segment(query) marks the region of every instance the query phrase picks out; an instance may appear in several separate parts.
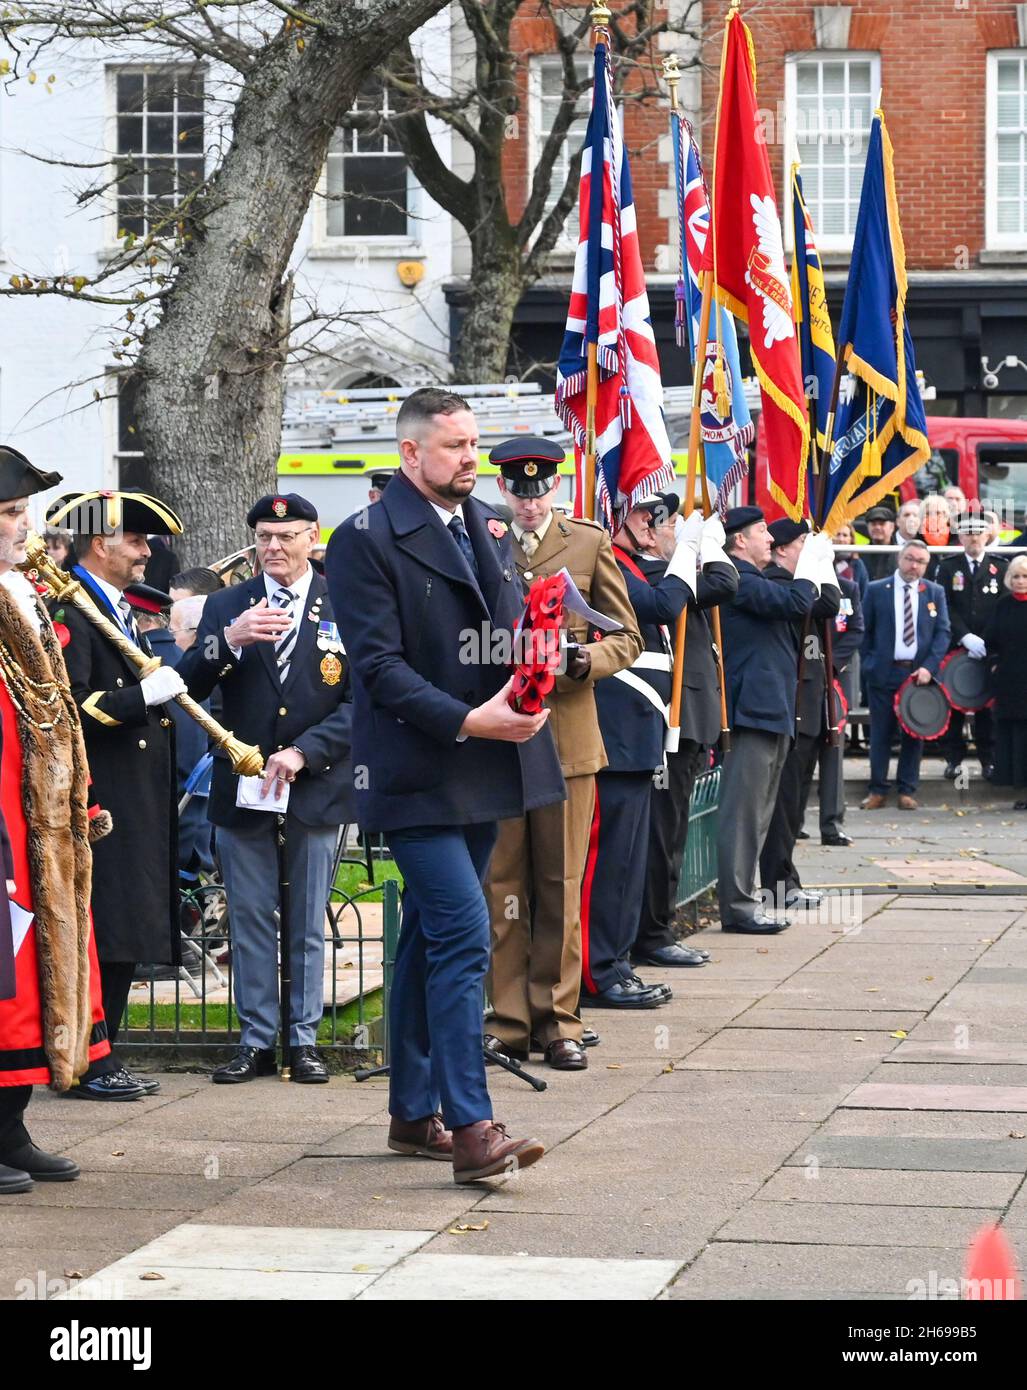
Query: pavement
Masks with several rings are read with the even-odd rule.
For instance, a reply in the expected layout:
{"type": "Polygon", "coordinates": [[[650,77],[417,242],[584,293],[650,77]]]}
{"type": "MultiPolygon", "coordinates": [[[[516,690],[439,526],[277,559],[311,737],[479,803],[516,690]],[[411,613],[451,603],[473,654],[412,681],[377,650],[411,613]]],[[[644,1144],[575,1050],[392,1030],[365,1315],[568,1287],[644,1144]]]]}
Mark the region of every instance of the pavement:
{"type": "Polygon", "coordinates": [[[821,913],[800,914],[786,934],[765,939],[701,932],[713,959],[705,968],[663,973],[676,990],[670,1005],[648,1013],[587,1012],[603,1037],[585,1073],[558,1073],[533,1065],[549,1086],[539,1095],[511,1076],[489,1070],[497,1118],[548,1145],[543,1163],[515,1177],[457,1188],[447,1165],[387,1154],[387,1082],[337,1077],[317,1088],[264,1080],[236,1088],[214,1087],[201,1075],[165,1074],[158,1098],[104,1106],[37,1093],[28,1115],[36,1142],[74,1156],[82,1179],[3,1200],[2,1297],[469,1299],[919,1298],[957,1287],[968,1243],[980,1228],[1000,1223],[1023,1270],[1027,1257],[1027,1039],[1023,1024],[1027,963],[1027,822],[1002,794],[959,794],[943,783],[924,812],[849,812],[853,849],[821,849],[818,837],[799,850],[805,883],[843,885],[821,913]]]}

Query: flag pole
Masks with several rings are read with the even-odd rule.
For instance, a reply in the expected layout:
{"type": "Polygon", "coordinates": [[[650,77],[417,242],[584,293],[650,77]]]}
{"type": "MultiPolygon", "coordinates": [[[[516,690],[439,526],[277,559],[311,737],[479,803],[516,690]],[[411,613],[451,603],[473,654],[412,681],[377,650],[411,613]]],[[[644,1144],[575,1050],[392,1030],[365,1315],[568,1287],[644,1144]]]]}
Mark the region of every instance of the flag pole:
{"type": "MultiPolygon", "coordinates": [[[[583,494],[581,511],[584,518],[595,520],[596,492],[596,412],[598,393],[598,344],[590,341],[587,345],[586,408],[586,435],[582,482],[583,494]]],[[[603,35],[608,38],[608,28],[612,13],[602,0],[598,0],[590,12],[593,29],[593,49],[603,35]]],[[[593,102],[597,99],[594,92],[593,102]]]]}

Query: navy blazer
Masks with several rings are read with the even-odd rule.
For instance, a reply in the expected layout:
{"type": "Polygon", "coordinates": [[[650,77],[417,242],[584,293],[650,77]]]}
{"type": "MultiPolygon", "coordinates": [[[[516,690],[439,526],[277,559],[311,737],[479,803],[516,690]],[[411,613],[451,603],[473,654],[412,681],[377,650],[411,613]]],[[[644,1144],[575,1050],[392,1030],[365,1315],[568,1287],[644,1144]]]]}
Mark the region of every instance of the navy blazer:
{"type": "Polygon", "coordinates": [[[812,612],[818,593],[812,582],[801,579],[784,584],[767,577],[750,561],[733,559],[740,577],[736,595],[721,607],[721,617],[729,723],[731,728],[744,727],[794,737],[798,674],[798,639],[796,622],[812,612]]]}
{"type": "Polygon", "coordinates": [[[894,660],[895,641],[896,637],[894,583],[893,576],[869,584],[864,604],[865,634],[862,659],[862,670],[868,684],[884,687],[898,688],[914,669],[922,666],[936,676],[940,664],[949,649],[950,623],[944,590],[940,584],[922,578],[918,584],[917,648],[913,667],[896,666],[894,660]]]}
{"type": "MultiPolygon", "coordinates": [[[[289,811],[300,823],[314,827],[337,826],[355,819],[349,759],[352,711],[348,663],[341,653],[342,676],[331,684],[321,666],[328,654],[317,647],[318,623],[335,618],[324,580],[316,571],[312,575],[304,614],[298,618],[298,634],[284,687],[279,681],[273,642],[258,642],[244,648],[236,659],[223,639],[224,628],[268,594],[262,574],[206,598],[194,646],[184,653],[177,669],[194,699],[203,700],[220,684],[223,700],[222,723],[243,741],[258,745],[264,757],[293,745],[303,752],[308,762],[290,787],[289,811]]],[[[237,779],[225,754],[215,749],[208,817],[215,825],[237,829],[254,824],[253,817],[268,813],[236,807],[237,779]]]]}
{"type": "Polygon", "coordinates": [[[504,648],[525,606],[506,524],[488,507],[472,497],[463,502],[463,518],[479,572],[477,581],[436,512],[404,475],[398,473],[377,503],[348,518],[332,535],[325,555],[326,577],[353,670],[353,747],[358,821],[366,831],[465,825],[515,817],[564,798],[566,791],[553,739],[547,727],[524,744],[476,738],[456,742],[468,713],[496,693],[509,679],[504,648]]]}

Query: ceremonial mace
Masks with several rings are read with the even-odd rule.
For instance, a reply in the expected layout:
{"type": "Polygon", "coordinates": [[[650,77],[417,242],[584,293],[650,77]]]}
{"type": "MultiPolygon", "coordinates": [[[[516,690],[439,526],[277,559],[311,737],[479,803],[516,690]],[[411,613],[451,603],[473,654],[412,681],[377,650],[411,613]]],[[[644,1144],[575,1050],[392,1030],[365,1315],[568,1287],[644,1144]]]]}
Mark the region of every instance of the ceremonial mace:
{"type": "MultiPolygon", "coordinates": [[[[30,576],[34,575],[50,589],[57,600],[70,603],[115,646],[128,661],[138,668],[142,677],[150,675],[164,664],[159,657],[144,652],[122,633],[118,627],[100,612],[79,581],[62,569],[49,557],[44,540],[36,534],[30,534],[25,545],[26,559],[17,566],[30,576]]],[[[201,726],[214,742],[230,759],[234,771],[243,775],[258,775],[263,769],[263,758],[258,747],[245,744],[219,723],[185,693],[174,696],[176,702],[201,726]]]]}

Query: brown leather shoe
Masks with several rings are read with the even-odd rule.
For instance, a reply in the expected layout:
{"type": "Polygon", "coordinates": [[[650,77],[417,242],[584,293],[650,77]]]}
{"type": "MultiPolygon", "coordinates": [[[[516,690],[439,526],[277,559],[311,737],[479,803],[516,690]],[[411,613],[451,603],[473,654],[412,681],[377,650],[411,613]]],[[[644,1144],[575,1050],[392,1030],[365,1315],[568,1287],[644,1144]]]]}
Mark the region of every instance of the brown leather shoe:
{"type": "Polygon", "coordinates": [[[544,1050],[544,1061],[554,1069],[570,1071],[587,1069],[588,1060],[582,1045],[573,1039],[561,1038],[549,1043],[544,1050]]]}
{"type": "Polygon", "coordinates": [[[390,1122],[388,1148],[394,1152],[409,1156],[420,1156],[432,1159],[450,1161],[453,1156],[453,1133],[445,1128],[440,1114],[434,1114],[425,1118],[414,1121],[405,1121],[393,1116],[390,1122]]]}
{"type": "Polygon", "coordinates": [[[861,803],[861,808],[865,810],[875,810],[883,808],[887,803],[887,796],[877,793],[869,793],[861,803]]]}
{"type": "Polygon", "coordinates": [[[919,803],[913,796],[906,794],[901,794],[898,798],[898,808],[909,811],[919,809],[919,803]]]}
{"type": "Polygon", "coordinates": [[[509,1137],[503,1124],[487,1120],[455,1128],[453,1132],[453,1169],[455,1183],[467,1183],[497,1175],[508,1174],[530,1166],[544,1155],[544,1146],[536,1139],[516,1140],[509,1137]]]}

